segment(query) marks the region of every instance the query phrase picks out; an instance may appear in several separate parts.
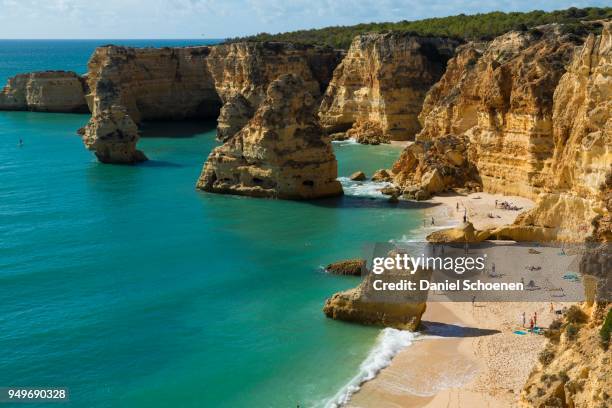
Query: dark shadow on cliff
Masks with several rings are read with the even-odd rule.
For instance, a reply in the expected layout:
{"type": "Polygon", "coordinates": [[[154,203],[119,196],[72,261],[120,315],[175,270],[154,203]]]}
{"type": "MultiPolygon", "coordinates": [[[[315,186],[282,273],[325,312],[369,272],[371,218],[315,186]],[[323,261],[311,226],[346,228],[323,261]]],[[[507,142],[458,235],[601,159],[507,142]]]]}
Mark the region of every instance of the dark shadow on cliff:
{"type": "Polygon", "coordinates": [[[216,128],[216,121],[212,120],[185,120],[181,121],[150,121],[144,122],[140,125],[141,137],[146,138],[190,138],[202,133],[214,132],[216,128]]]}
{"type": "Polygon", "coordinates": [[[347,209],[356,208],[362,208],[415,209],[425,209],[440,205],[441,204],[423,201],[401,200],[396,203],[389,202],[387,198],[361,197],[344,195],[339,197],[325,198],[307,201],[309,204],[322,207],[331,208],[343,208],[347,209]]]}
{"type": "Polygon", "coordinates": [[[422,331],[424,334],[442,337],[446,337],[450,338],[453,337],[458,338],[487,336],[499,333],[501,332],[499,330],[474,328],[475,327],[468,327],[451,324],[439,323],[437,322],[421,321],[422,331]]]}

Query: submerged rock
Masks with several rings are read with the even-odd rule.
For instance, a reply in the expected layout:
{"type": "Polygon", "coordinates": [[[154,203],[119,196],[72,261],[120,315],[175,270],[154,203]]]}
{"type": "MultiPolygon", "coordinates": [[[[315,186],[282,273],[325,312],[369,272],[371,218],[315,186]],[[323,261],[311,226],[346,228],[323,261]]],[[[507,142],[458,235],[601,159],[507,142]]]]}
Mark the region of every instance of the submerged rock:
{"type": "Polygon", "coordinates": [[[363,181],[367,178],[364,172],[360,171],[356,171],[358,172],[353,173],[349,178],[354,181],[363,181]]]}
{"type": "Polygon", "coordinates": [[[21,110],[45,112],[77,113],[89,111],[85,100],[85,91],[84,80],[74,72],[68,71],[43,71],[21,74],[10,78],[0,93],[0,110],[21,110]]]}
{"type": "Polygon", "coordinates": [[[350,259],[329,264],[325,269],[328,273],[338,275],[342,275],[361,276],[365,270],[366,266],[366,261],[362,259],[350,259]]]}
{"type": "Polygon", "coordinates": [[[243,129],[221,146],[214,149],[209,156],[197,184],[197,188],[210,192],[289,199],[308,199],[339,195],[343,193],[341,185],[337,180],[337,164],[330,141],[324,135],[315,117],[316,101],[305,88],[301,77],[291,74],[281,76],[268,87],[266,97],[253,117],[243,129]]]}
{"type": "Polygon", "coordinates": [[[380,169],[375,172],[371,178],[372,181],[379,182],[388,182],[392,181],[392,175],[385,169],[380,169]]]}

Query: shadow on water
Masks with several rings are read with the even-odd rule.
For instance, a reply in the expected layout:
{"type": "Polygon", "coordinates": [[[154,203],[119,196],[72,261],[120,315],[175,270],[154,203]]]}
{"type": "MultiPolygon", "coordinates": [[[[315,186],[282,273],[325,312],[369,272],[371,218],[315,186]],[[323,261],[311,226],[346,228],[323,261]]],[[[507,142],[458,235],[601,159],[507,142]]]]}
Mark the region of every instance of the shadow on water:
{"type": "Polygon", "coordinates": [[[142,138],[190,138],[196,136],[196,135],[214,131],[216,127],[216,121],[212,120],[204,120],[200,121],[194,120],[184,120],[180,121],[153,121],[143,122],[140,128],[142,138]]]}
{"type": "Polygon", "coordinates": [[[138,164],[136,165],[144,167],[175,168],[179,168],[186,167],[188,166],[172,162],[161,160],[152,160],[150,159],[146,161],[138,164]]]}
{"type": "Polygon", "coordinates": [[[483,329],[471,327],[467,327],[453,324],[448,324],[435,322],[421,321],[424,328],[423,332],[428,335],[432,335],[442,337],[457,337],[461,338],[486,336],[500,333],[500,330],[488,329],[483,329]]]}
{"type": "Polygon", "coordinates": [[[392,203],[383,198],[365,197],[349,196],[345,195],[343,196],[310,200],[306,201],[312,205],[328,208],[344,208],[348,209],[355,208],[386,208],[407,209],[414,210],[425,209],[440,205],[439,203],[435,203],[419,201],[400,200],[398,203],[392,203]]]}

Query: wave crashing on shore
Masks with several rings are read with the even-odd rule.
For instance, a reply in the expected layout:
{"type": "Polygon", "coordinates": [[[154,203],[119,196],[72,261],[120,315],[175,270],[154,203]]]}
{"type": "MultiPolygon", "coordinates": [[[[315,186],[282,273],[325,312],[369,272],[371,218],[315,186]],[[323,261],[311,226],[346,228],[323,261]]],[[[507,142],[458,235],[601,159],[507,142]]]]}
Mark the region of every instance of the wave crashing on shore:
{"type": "Polygon", "coordinates": [[[366,358],[360,366],[359,373],[350,380],[340,391],[324,404],[324,408],[337,408],[342,406],[348,402],[353,394],[357,392],[363,383],[372,379],[384,368],[390,364],[394,356],[414,342],[419,335],[419,333],[389,328],[384,328],[378,336],[376,343],[366,358]]]}

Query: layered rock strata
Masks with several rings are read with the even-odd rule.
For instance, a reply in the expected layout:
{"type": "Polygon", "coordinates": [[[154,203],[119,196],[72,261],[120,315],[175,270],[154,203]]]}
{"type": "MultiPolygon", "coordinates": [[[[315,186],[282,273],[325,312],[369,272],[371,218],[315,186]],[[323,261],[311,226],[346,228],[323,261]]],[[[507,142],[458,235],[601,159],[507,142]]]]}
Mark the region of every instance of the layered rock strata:
{"type": "Polygon", "coordinates": [[[253,118],[236,134],[223,145],[213,150],[209,156],[197,184],[197,188],[212,192],[289,199],[309,199],[342,194],[342,188],[337,179],[337,164],[330,141],[325,137],[315,115],[317,105],[316,100],[307,90],[304,80],[298,75],[286,74],[271,82],[266,93],[266,97],[257,110],[253,118]]]}
{"type": "Polygon", "coordinates": [[[442,77],[448,59],[453,55],[457,42],[448,39],[421,37],[400,33],[359,35],[354,39],[346,56],[336,70],[323,99],[320,110],[320,117],[322,125],[328,133],[349,131],[349,135],[364,143],[377,143],[393,140],[411,140],[421,127],[417,119],[427,90],[442,77]]]}
{"type": "Polygon", "coordinates": [[[0,93],[0,110],[16,110],[46,112],[73,113],[89,112],[85,99],[85,82],[80,76],[73,72],[67,71],[43,71],[21,74],[10,78],[0,93]]]}

